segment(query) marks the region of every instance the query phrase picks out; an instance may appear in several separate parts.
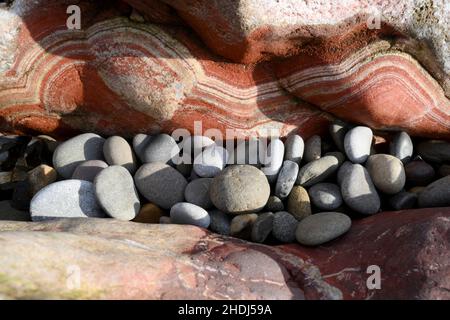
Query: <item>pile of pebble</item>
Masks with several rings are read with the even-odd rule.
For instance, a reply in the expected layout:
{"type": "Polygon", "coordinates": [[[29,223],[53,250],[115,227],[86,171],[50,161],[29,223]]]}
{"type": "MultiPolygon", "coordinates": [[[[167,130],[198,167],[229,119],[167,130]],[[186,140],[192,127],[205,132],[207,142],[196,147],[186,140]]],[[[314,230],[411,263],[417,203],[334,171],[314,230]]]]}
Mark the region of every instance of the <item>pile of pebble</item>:
{"type": "MultiPolygon", "coordinates": [[[[28,204],[18,208],[14,199],[8,201],[11,207],[28,210],[33,221],[65,217],[110,217],[122,220],[150,223],[190,224],[210,229],[215,232],[261,243],[287,243],[296,241],[305,245],[319,245],[341,236],[350,229],[352,219],[358,219],[385,210],[398,210],[419,207],[450,207],[450,143],[439,140],[414,140],[405,132],[375,136],[370,128],[336,121],[330,125],[329,135],[322,137],[315,135],[305,141],[298,135],[291,135],[285,141],[274,137],[267,146],[257,139],[237,142],[230,152],[222,144],[203,136],[195,136],[179,141],[167,134],[149,135],[137,134],[130,143],[119,135],[105,139],[94,133],[81,134],[59,144],[48,137],[32,138],[45,144],[47,152],[53,153],[51,163],[44,162],[24,173],[24,177],[14,186],[13,195],[26,191],[28,204]],[[174,158],[187,151],[193,163],[177,163],[174,158]]],[[[10,156],[2,139],[1,151],[2,169],[10,156]]]]}

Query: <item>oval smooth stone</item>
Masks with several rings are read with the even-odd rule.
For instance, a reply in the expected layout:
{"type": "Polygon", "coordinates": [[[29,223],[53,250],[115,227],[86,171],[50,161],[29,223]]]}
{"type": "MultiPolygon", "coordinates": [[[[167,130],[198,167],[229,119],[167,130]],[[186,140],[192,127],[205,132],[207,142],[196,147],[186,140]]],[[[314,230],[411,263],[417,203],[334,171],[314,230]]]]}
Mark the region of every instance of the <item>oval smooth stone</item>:
{"type": "Polygon", "coordinates": [[[273,220],[272,233],[275,239],[284,243],[290,243],[295,241],[296,237],[296,232],[298,221],[294,216],[287,212],[282,211],[280,212],[275,212],[273,220]]]}
{"type": "Polygon", "coordinates": [[[228,153],[225,149],[221,147],[216,145],[212,145],[212,146],[205,148],[205,150],[194,159],[193,168],[197,175],[201,177],[207,177],[211,178],[214,177],[222,171],[226,164],[228,160],[228,153]]]}
{"type": "Polygon", "coordinates": [[[307,216],[311,215],[311,205],[309,196],[305,188],[301,186],[294,186],[288,198],[287,203],[287,211],[291,214],[298,220],[300,220],[307,216]]]}
{"type": "Polygon", "coordinates": [[[310,162],[305,165],[300,169],[297,177],[296,184],[306,187],[313,185],[326,179],[338,169],[339,165],[339,159],[335,156],[325,156],[317,160],[310,162]]]}
{"type": "Polygon", "coordinates": [[[435,171],[433,167],[424,161],[420,160],[412,161],[405,165],[405,169],[406,181],[409,185],[414,186],[425,186],[433,181],[435,175],[435,171]]]}
{"type": "Polygon", "coordinates": [[[170,213],[170,218],[172,223],[177,224],[186,224],[193,225],[201,227],[206,228],[210,225],[210,217],[207,211],[200,207],[190,203],[182,202],[176,204],[171,208],[170,213]]]}
{"type": "Polygon", "coordinates": [[[418,199],[418,203],[419,207],[423,208],[430,207],[445,207],[450,206],[450,176],[447,176],[435,181],[427,186],[423,191],[419,193],[418,199]]]}
{"type": "Polygon", "coordinates": [[[289,160],[294,162],[298,164],[299,165],[303,157],[305,146],[304,142],[301,136],[297,135],[291,135],[286,139],[285,144],[285,153],[284,160],[289,160]]]}
{"type": "Polygon", "coordinates": [[[320,183],[311,187],[308,191],[311,201],[315,206],[321,210],[334,210],[340,207],[343,201],[342,198],[339,186],[335,184],[331,183],[320,183]]]}
{"type": "Polygon", "coordinates": [[[344,202],[352,209],[363,214],[373,214],[379,211],[381,205],[379,196],[367,170],[361,164],[351,164],[346,170],[347,174],[342,179],[341,188],[341,192],[344,202]]]}
{"type": "Polygon", "coordinates": [[[190,182],[187,186],[184,193],[186,201],[187,202],[194,204],[201,207],[205,209],[209,209],[213,207],[212,203],[209,196],[209,191],[210,185],[213,179],[211,178],[200,178],[190,182]]]}
{"type": "Polygon", "coordinates": [[[159,162],[143,164],[137,171],[134,177],[135,183],[138,190],[146,199],[164,209],[169,209],[176,203],[184,201],[184,192],[187,185],[187,181],[182,174],[172,167],[166,164],[159,162]]]}
{"type": "Polygon", "coordinates": [[[269,183],[275,182],[280,169],[281,169],[283,163],[284,153],[284,146],[283,142],[279,139],[273,139],[268,146],[266,155],[264,159],[264,166],[261,170],[267,177],[269,183]]]}
{"type": "Polygon", "coordinates": [[[347,215],[337,212],[322,212],[307,217],[298,223],[296,234],[297,241],[301,244],[309,246],[317,246],[332,240],[346,233],[351,228],[351,220],[347,215]]]}
{"type": "Polygon", "coordinates": [[[321,141],[321,137],[317,135],[314,135],[307,140],[305,144],[304,159],[307,163],[318,159],[321,157],[321,151],[322,147],[321,146],[322,142],[321,141]]]}
{"type": "Polygon", "coordinates": [[[43,188],[32,198],[30,206],[31,217],[33,221],[38,221],[56,218],[85,218],[90,217],[103,218],[105,215],[98,202],[95,195],[93,183],[87,181],[70,179],[53,183],[43,188]]]}
{"type": "Polygon", "coordinates": [[[399,159],[391,155],[383,154],[376,154],[370,156],[367,161],[366,166],[367,170],[371,177],[372,181],[379,191],[388,194],[395,194],[401,191],[405,184],[405,173],[404,169],[403,164],[399,159]]]}
{"type": "Polygon", "coordinates": [[[419,143],[417,147],[417,151],[420,156],[427,161],[438,163],[446,162],[450,162],[450,142],[439,140],[430,140],[419,143]]]}
{"type": "Polygon", "coordinates": [[[106,139],[106,140],[103,146],[103,154],[106,161],[109,165],[118,165],[122,166],[128,170],[132,175],[136,169],[136,163],[134,154],[132,149],[128,143],[125,139],[119,136],[113,136],[106,139]]]}
{"type": "Polygon", "coordinates": [[[72,176],[72,179],[76,179],[88,181],[93,182],[98,173],[109,166],[108,165],[107,163],[101,160],[90,160],[83,162],[77,166],[72,176]]]}
{"type": "Polygon", "coordinates": [[[408,163],[411,158],[413,154],[413,145],[412,141],[410,137],[406,132],[402,131],[395,135],[392,140],[390,144],[390,154],[401,160],[404,163],[408,163]]]}
{"type": "Polygon", "coordinates": [[[351,167],[354,164],[349,161],[345,161],[339,168],[338,172],[337,173],[337,182],[340,187],[342,183],[342,182],[344,178],[348,173],[348,171],[351,167]]]}
{"type": "Polygon", "coordinates": [[[275,195],[281,199],[285,199],[291,191],[295,183],[298,174],[299,168],[298,164],[294,162],[289,160],[285,160],[281,169],[278,176],[275,188],[275,195]]]}
{"type": "Polygon", "coordinates": [[[86,133],[74,137],[58,145],[53,155],[53,166],[63,178],[70,178],[78,165],[87,160],[103,160],[103,146],[105,139],[96,134],[90,133],[86,133]]]}
{"type": "Polygon", "coordinates": [[[362,126],[358,126],[350,130],[349,130],[345,136],[344,142],[344,146],[346,154],[349,160],[354,163],[364,163],[367,159],[370,154],[373,135],[372,131],[370,128],[362,126]]]}
{"type": "Polygon", "coordinates": [[[134,184],[133,178],[128,170],[122,166],[114,165],[102,170],[96,177],[94,181],[94,188],[95,194],[100,205],[109,216],[116,219],[124,221],[129,221],[135,218],[139,212],[140,208],[140,203],[138,194],[134,184]]]}
{"type": "Polygon", "coordinates": [[[143,154],[144,161],[142,162],[149,163],[160,162],[164,163],[168,163],[172,162],[171,160],[179,154],[180,150],[177,143],[170,135],[166,134],[160,134],[151,137],[144,149],[143,154]]]}

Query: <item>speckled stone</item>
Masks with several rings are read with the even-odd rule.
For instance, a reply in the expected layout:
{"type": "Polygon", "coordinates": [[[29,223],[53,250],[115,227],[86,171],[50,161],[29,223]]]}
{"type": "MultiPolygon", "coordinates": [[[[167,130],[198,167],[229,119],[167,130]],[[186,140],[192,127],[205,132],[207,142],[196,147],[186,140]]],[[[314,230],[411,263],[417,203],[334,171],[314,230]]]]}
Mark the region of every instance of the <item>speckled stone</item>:
{"type": "Polygon", "coordinates": [[[390,144],[390,154],[401,160],[404,164],[405,163],[409,162],[413,154],[413,145],[412,141],[410,137],[406,132],[402,131],[395,135],[392,140],[390,144]]]}
{"type": "Polygon", "coordinates": [[[200,207],[190,203],[185,202],[181,202],[176,204],[171,208],[170,213],[170,218],[172,223],[177,224],[185,224],[194,225],[205,228],[208,228],[210,224],[210,217],[207,211],[200,207]]]}
{"type": "Polygon", "coordinates": [[[306,187],[313,185],[322,181],[329,177],[332,174],[339,168],[339,159],[335,156],[325,156],[317,160],[310,162],[305,165],[300,169],[297,177],[296,184],[306,187]]]}
{"type": "Polygon", "coordinates": [[[101,160],[90,160],[83,162],[77,166],[72,176],[72,179],[76,179],[88,181],[93,182],[98,173],[102,171],[104,169],[108,167],[107,163],[101,160]]]}
{"type": "Polygon", "coordinates": [[[297,220],[301,220],[307,216],[311,215],[311,205],[309,196],[305,188],[298,186],[294,186],[288,198],[287,207],[287,211],[294,216],[297,220]]]}
{"type": "Polygon", "coordinates": [[[230,235],[231,216],[219,210],[211,210],[213,211],[209,211],[210,219],[211,220],[210,225],[210,229],[215,232],[219,234],[226,235],[230,235]]]}
{"type": "Polygon", "coordinates": [[[281,199],[285,199],[291,191],[296,181],[299,170],[298,164],[294,162],[289,160],[285,160],[281,169],[278,175],[277,181],[275,187],[275,195],[281,199]]]}
{"type": "Polygon", "coordinates": [[[272,233],[275,239],[284,243],[290,243],[295,241],[296,237],[296,232],[298,221],[294,216],[287,212],[281,211],[274,214],[273,222],[272,233]]]}
{"type": "Polygon", "coordinates": [[[371,178],[377,189],[384,193],[389,194],[395,194],[401,191],[405,184],[405,173],[404,169],[403,164],[399,159],[391,155],[383,154],[376,154],[369,157],[366,164],[367,171],[369,172],[371,178]]]}
{"type": "Polygon", "coordinates": [[[134,153],[131,147],[125,139],[119,136],[114,136],[107,138],[103,146],[103,154],[106,161],[109,165],[118,165],[122,166],[128,170],[132,175],[136,170],[136,161],[134,153]]]}
{"type": "Polygon", "coordinates": [[[205,209],[209,209],[213,207],[213,204],[209,196],[209,191],[210,185],[213,179],[211,178],[200,178],[190,182],[187,186],[184,193],[186,201],[187,202],[197,205],[205,209]]]}
{"type": "Polygon", "coordinates": [[[321,210],[329,210],[327,211],[335,210],[341,206],[343,202],[339,186],[335,184],[331,183],[320,183],[311,187],[308,191],[311,201],[315,206],[321,210]]]}
{"type": "Polygon", "coordinates": [[[282,200],[275,196],[270,196],[267,202],[265,209],[270,212],[274,212],[283,211],[284,209],[284,205],[282,201],[282,200]]]}
{"type": "Polygon", "coordinates": [[[305,144],[304,159],[307,163],[312,161],[317,160],[321,157],[321,137],[317,135],[314,135],[307,140],[305,144]]]}
{"type": "Polygon", "coordinates": [[[419,193],[418,198],[418,203],[419,207],[423,208],[428,207],[445,207],[450,206],[450,176],[447,176],[435,181],[427,186],[423,191],[419,193]]]}
{"type": "Polygon", "coordinates": [[[344,141],[344,146],[346,154],[349,160],[354,163],[364,163],[367,159],[370,154],[373,135],[372,131],[370,128],[362,126],[357,126],[347,132],[344,141]]]}
{"type": "Polygon", "coordinates": [[[258,214],[258,216],[254,223],[253,223],[251,235],[251,241],[259,243],[263,243],[271,232],[272,231],[273,223],[273,216],[274,216],[272,212],[266,212],[264,213],[258,214]]]}
{"type": "Polygon", "coordinates": [[[289,160],[294,162],[298,164],[299,165],[303,157],[305,145],[303,140],[301,136],[297,135],[291,135],[286,139],[285,144],[285,153],[284,160],[289,160]]]}

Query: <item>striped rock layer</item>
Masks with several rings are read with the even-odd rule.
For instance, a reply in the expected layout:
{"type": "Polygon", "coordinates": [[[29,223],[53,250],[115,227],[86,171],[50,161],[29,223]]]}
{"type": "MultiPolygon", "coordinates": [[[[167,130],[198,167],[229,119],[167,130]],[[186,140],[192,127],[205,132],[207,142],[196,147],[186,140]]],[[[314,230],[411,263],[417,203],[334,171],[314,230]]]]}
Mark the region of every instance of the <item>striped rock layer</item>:
{"type": "MultiPolygon", "coordinates": [[[[131,9],[125,5],[102,5],[87,1],[79,1],[82,12],[82,30],[68,30],[66,25],[68,0],[32,1],[16,0],[10,9],[0,9],[0,131],[39,132],[57,135],[73,134],[77,131],[93,131],[103,134],[121,134],[127,136],[140,132],[170,131],[180,127],[193,131],[195,121],[202,121],[203,130],[215,128],[223,132],[227,129],[235,129],[239,135],[269,135],[269,129],[277,129],[283,137],[294,130],[306,136],[323,131],[329,121],[335,117],[369,125],[379,129],[403,129],[414,135],[450,138],[450,104],[444,90],[445,71],[430,58],[418,61],[411,52],[419,51],[416,42],[408,40],[384,40],[377,38],[362,46],[349,46],[332,55],[327,54],[324,48],[317,47],[313,52],[296,52],[282,59],[269,59],[257,64],[236,62],[217,55],[191,29],[184,24],[193,23],[182,15],[174,17],[171,7],[158,6],[151,19],[160,24],[147,22],[139,23],[128,19],[131,9]]],[[[205,29],[205,34],[213,31],[205,29]]]]}

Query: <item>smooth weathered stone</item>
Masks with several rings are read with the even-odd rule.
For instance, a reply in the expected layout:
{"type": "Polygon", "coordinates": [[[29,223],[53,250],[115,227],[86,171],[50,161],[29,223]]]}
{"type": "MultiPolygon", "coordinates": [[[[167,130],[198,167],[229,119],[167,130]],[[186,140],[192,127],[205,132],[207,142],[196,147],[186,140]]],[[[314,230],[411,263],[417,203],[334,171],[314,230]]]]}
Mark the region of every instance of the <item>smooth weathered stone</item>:
{"type": "Polygon", "coordinates": [[[213,180],[210,186],[210,198],[215,206],[222,211],[233,214],[237,214],[260,211],[265,206],[270,195],[270,187],[266,177],[260,170],[250,165],[233,165],[226,168],[217,176],[213,180]]]}
{"type": "Polygon", "coordinates": [[[437,163],[450,162],[450,142],[439,140],[428,140],[430,141],[425,141],[418,144],[417,149],[417,153],[422,156],[424,160],[437,163]]]}
{"type": "Polygon", "coordinates": [[[215,232],[222,235],[230,235],[231,216],[219,210],[211,210],[213,211],[209,211],[210,219],[210,229],[215,232]]]}
{"type": "Polygon", "coordinates": [[[31,196],[33,196],[40,190],[46,186],[56,181],[57,179],[57,173],[55,169],[47,165],[43,164],[38,166],[31,170],[27,173],[28,177],[27,177],[30,189],[31,196]]]}
{"type": "Polygon", "coordinates": [[[100,205],[109,216],[116,219],[126,221],[134,219],[139,212],[140,208],[140,203],[138,194],[134,184],[133,178],[128,170],[122,166],[114,165],[106,168],[99,173],[94,180],[94,188],[95,194],[100,205]]]}
{"type": "Polygon", "coordinates": [[[264,161],[266,156],[267,150],[266,140],[250,137],[246,140],[238,140],[236,147],[231,153],[228,160],[228,164],[248,164],[260,167],[264,161]]]}
{"type": "Polygon", "coordinates": [[[349,161],[345,161],[339,168],[338,172],[337,173],[337,182],[339,186],[341,186],[343,179],[348,173],[353,163],[349,161]]]}
{"type": "Polygon", "coordinates": [[[329,127],[329,132],[336,146],[340,151],[345,152],[344,143],[345,136],[348,130],[348,126],[349,125],[344,122],[339,120],[335,120],[329,127]]]}
{"type": "Polygon", "coordinates": [[[72,179],[86,180],[87,181],[93,182],[98,173],[99,173],[104,169],[108,167],[107,163],[101,160],[90,160],[83,162],[77,166],[72,176],[72,179]]]}
{"type": "Polygon", "coordinates": [[[412,141],[410,137],[406,132],[403,131],[395,135],[390,144],[390,154],[396,157],[402,161],[404,163],[405,163],[409,162],[413,154],[413,145],[412,141]]]}
{"type": "Polygon", "coordinates": [[[338,169],[339,165],[339,160],[336,156],[332,156],[328,155],[330,156],[325,156],[317,160],[310,162],[305,165],[300,169],[297,177],[296,184],[306,187],[313,185],[326,179],[338,169]]]}
{"type": "Polygon", "coordinates": [[[170,135],[166,134],[160,134],[151,137],[144,148],[143,153],[143,162],[148,163],[160,162],[165,163],[171,163],[174,157],[178,156],[180,150],[176,142],[170,135]]]}
{"type": "Polygon", "coordinates": [[[283,211],[284,209],[284,205],[281,199],[276,196],[270,196],[265,207],[266,210],[270,212],[274,212],[283,211]]]}
{"type": "Polygon", "coordinates": [[[145,223],[151,223],[155,224],[160,223],[160,218],[164,215],[164,211],[156,205],[152,203],[147,203],[142,206],[139,212],[135,218],[133,220],[134,222],[145,223]]]}
{"type": "Polygon", "coordinates": [[[445,207],[450,206],[450,176],[447,176],[435,181],[423,189],[423,191],[419,193],[418,199],[418,203],[419,207],[423,208],[428,207],[445,207]]]}
{"type": "Polygon", "coordinates": [[[307,140],[305,144],[304,159],[307,163],[312,161],[317,160],[321,157],[321,137],[317,135],[314,135],[307,140]]]}
{"type": "Polygon", "coordinates": [[[440,166],[438,171],[440,176],[443,177],[450,175],[450,165],[445,165],[445,164],[440,166]]]}
{"type": "Polygon", "coordinates": [[[205,177],[210,178],[214,177],[220,173],[226,165],[228,158],[228,152],[223,148],[214,144],[214,145],[208,147],[200,154],[194,159],[193,168],[197,175],[201,177],[205,177]]]}
{"type": "Polygon", "coordinates": [[[251,235],[251,240],[254,242],[263,243],[271,232],[272,231],[273,223],[273,218],[274,216],[272,212],[266,212],[258,215],[258,216],[254,223],[253,223],[251,235]]]}
{"type": "Polygon", "coordinates": [[[164,209],[169,209],[176,203],[184,201],[184,191],[187,185],[187,181],[177,170],[166,164],[159,162],[155,162],[142,165],[137,171],[134,177],[135,183],[139,191],[146,199],[164,209]]]}
{"type": "Polygon", "coordinates": [[[90,133],[86,133],[74,137],[58,145],[53,155],[53,166],[63,178],[70,178],[78,165],[87,160],[103,160],[103,146],[105,139],[96,134],[90,133]]]}
{"type": "Polygon", "coordinates": [[[196,205],[189,203],[185,202],[181,202],[176,204],[171,208],[170,213],[170,218],[172,223],[177,224],[185,224],[194,225],[205,228],[208,228],[210,224],[210,217],[207,211],[200,207],[196,205]]]}
{"type": "Polygon", "coordinates": [[[298,221],[294,216],[287,212],[281,211],[274,214],[273,222],[272,233],[275,239],[284,243],[289,243],[293,242],[296,238],[296,232],[298,221]]]}
{"type": "Polygon", "coordinates": [[[307,216],[311,215],[311,205],[309,196],[305,188],[298,186],[294,186],[288,198],[287,207],[287,211],[294,216],[297,220],[301,220],[307,216]]]}
{"type": "Polygon", "coordinates": [[[33,221],[45,220],[55,218],[82,218],[93,217],[102,218],[106,216],[101,208],[96,198],[93,184],[87,181],[70,179],[53,183],[45,187],[41,190],[32,198],[30,206],[31,217],[33,221]]]}
{"type": "Polygon", "coordinates": [[[192,203],[205,209],[209,209],[213,207],[213,203],[210,199],[209,192],[210,185],[213,179],[211,178],[200,178],[190,182],[186,187],[184,194],[186,202],[192,203]]]}
{"type": "Polygon", "coordinates": [[[399,159],[391,155],[383,154],[376,154],[369,157],[366,164],[367,171],[369,172],[371,178],[377,189],[384,193],[389,194],[395,194],[401,191],[405,184],[405,173],[404,169],[403,164],[399,159]]]}
{"type": "Polygon", "coordinates": [[[416,203],[418,198],[417,194],[409,192],[403,191],[402,191],[397,194],[393,196],[389,199],[389,203],[393,209],[397,210],[401,210],[410,209],[414,207],[416,203]]]}
{"type": "Polygon", "coordinates": [[[362,126],[358,126],[350,130],[349,130],[345,136],[344,142],[344,146],[346,154],[349,160],[354,163],[364,163],[367,159],[370,154],[373,135],[372,131],[370,128],[362,126]]]}
{"type": "Polygon", "coordinates": [[[341,192],[344,202],[352,209],[363,214],[373,214],[379,211],[380,207],[380,199],[378,194],[367,170],[361,164],[351,164],[346,169],[346,174],[343,176],[341,184],[341,192]]]}
{"type": "Polygon", "coordinates": [[[294,162],[298,164],[299,165],[303,157],[305,146],[304,142],[302,137],[298,135],[291,135],[286,139],[285,144],[285,151],[284,160],[289,160],[294,162]]]}
{"type": "Polygon", "coordinates": [[[266,155],[264,159],[264,165],[261,170],[267,177],[269,183],[275,182],[278,174],[281,168],[283,163],[284,153],[285,148],[283,142],[279,139],[273,139],[268,146],[266,155]]]}
{"type": "Polygon", "coordinates": [[[406,164],[404,168],[405,168],[406,183],[412,186],[425,186],[433,181],[435,175],[435,171],[433,167],[424,161],[420,160],[415,160],[406,164]]]}
{"type": "Polygon", "coordinates": [[[0,220],[17,221],[30,221],[31,219],[30,213],[27,211],[20,210],[16,209],[11,205],[11,201],[7,200],[2,200],[4,201],[0,201],[0,220]]]}
{"type": "Polygon", "coordinates": [[[231,221],[230,228],[230,235],[233,236],[244,239],[250,239],[251,237],[252,228],[254,223],[257,219],[258,215],[254,213],[249,213],[251,214],[243,214],[235,216],[231,221]]]}
{"type": "Polygon", "coordinates": [[[311,187],[308,192],[312,203],[318,208],[322,210],[335,210],[341,206],[343,201],[342,198],[339,186],[335,184],[331,183],[320,183],[311,187]]]}
{"type": "Polygon", "coordinates": [[[281,199],[283,199],[287,197],[291,191],[296,181],[299,169],[299,167],[297,163],[289,160],[285,160],[281,169],[278,176],[275,188],[275,195],[281,199]]]}
{"type": "Polygon", "coordinates": [[[132,142],[134,152],[142,163],[145,159],[144,154],[145,156],[145,149],[147,145],[151,140],[152,136],[144,134],[139,134],[135,135],[132,142]]]}
{"type": "Polygon", "coordinates": [[[106,161],[109,165],[118,165],[122,166],[128,170],[132,175],[136,170],[136,161],[135,156],[132,149],[128,143],[125,139],[119,136],[113,136],[108,138],[105,142],[103,146],[103,154],[106,161]]]}
{"type": "Polygon", "coordinates": [[[347,215],[337,212],[321,212],[307,217],[298,223],[296,233],[296,238],[299,243],[310,246],[317,246],[332,240],[346,233],[351,228],[351,220],[347,215]]]}

